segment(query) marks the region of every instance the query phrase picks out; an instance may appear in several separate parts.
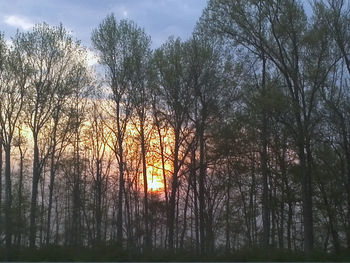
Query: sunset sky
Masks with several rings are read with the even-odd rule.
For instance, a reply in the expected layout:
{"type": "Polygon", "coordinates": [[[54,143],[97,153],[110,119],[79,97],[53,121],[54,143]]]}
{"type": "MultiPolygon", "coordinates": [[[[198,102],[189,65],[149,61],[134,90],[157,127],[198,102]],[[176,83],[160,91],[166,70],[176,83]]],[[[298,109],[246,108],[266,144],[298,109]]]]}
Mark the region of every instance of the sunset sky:
{"type": "Polygon", "coordinates": [[[153,47],[158,47],[171,35],[178,36],[185,39],[190,35],[197,20],[200,16],[206,4],[207,0],[88,0],[84,1],[72,0],[0,0],[0,31],[6,31],[6,38],[10,38],[15,33],[17,28],[21,30],[29,30],[35,23],[39,23],[44,21],[51,25],[58,25],[61,21],[65,27],[73,32],[76,38],[82,40],[84,45],[90,46],[90,40],[91,32],[101,21],[107,14],[114,12],[118,19],[126,18],[134,20],[139,25],[145,28],[146,32],[151,35],[153,42],[153,47]]]}

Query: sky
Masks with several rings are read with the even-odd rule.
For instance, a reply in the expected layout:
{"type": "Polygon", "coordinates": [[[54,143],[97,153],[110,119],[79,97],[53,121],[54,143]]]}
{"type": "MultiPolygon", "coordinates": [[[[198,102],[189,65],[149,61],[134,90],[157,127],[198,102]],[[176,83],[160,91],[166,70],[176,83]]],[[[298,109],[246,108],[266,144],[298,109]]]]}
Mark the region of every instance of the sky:
{"type": "Polygon", "coordinates": [[[17,29],[23,31],[30,30],[34,24],[45,22],[53,26],[57,25],[62,22],[63,26],[67,29],[71,31],[75,38],[82,41],[85,46],[91,47],[91,43],[90,38],[92,30],[109,14],[113,12],[118,20],[126,18],[133,20],[147,32],[152,37],[153,47],[158,47],[167,40],[169,36],[180,37],[185,40],[189,37],[208,0],[0,0],[0,31],[4,32],[7,39],[14,35],[17,29]]]}

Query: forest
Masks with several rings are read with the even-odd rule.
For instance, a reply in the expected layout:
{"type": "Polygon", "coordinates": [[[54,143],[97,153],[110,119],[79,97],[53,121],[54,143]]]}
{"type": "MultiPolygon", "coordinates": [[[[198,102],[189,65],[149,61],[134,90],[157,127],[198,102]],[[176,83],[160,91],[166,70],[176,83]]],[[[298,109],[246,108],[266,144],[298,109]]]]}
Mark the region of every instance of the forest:
{"type": "Polygon", "coordinates": [[[153,48],[151,38],[144,29],[131,20],[119,20],[113,13],[108,15],[91,32],[91,48],[98,58],[98,65],[91,67],[88,62],[88,49],[61,25],[38,24],[30,31],[19,31],[8,41],[3,32],[0,37],[0,259],[31,259],[30,255],[42,251],[61,251],[61,258],[75,250],[88,252],[98,248],[103,252],[87,259],[98,259],[111,252],[111,259],[126,259],[141,255],[188,255],[194,259],[234,255],[245,251],[281,251],[295,255],[318,251],[324,255],[350,250],[350,3],[344,0],[319,0],[309,2],[298,0],[209,0],[189,39],[185,40],[171,36],[161,47],[153,48]]]}

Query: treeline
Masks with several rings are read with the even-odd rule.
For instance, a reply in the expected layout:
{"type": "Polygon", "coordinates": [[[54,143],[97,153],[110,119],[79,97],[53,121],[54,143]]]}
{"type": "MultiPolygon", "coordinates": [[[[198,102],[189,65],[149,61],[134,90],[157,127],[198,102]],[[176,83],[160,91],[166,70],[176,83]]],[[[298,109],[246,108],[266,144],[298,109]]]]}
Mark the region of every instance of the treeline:
{"type": "Polygon", "coordinates": [[[346,1],[338,0],[314,1],[311,6],[304,6],[303,1],[289,0],[210,0],[189,40],[183,41],[172,37],[158,49],[152,50],[151,39],[135,22],[125,20],[117,21],[113,14],[108,16],[93,30],[91,38],[93,48],[99,59],[99,67],[88,67],[88,51],[61,26],[38,25],[28,32],[18,32],[9,43],[0,34],[0,246],[8,251],[14,248],[43,248],[47,246],[84,247],[114,247],[119,251],[149,252],[153,251],[187,251],[196,255],[230,254],[237,250],[257,247],[309,252],[315,249],[337,252],[350,246],[350,19],[350,7],[346,1]]]}

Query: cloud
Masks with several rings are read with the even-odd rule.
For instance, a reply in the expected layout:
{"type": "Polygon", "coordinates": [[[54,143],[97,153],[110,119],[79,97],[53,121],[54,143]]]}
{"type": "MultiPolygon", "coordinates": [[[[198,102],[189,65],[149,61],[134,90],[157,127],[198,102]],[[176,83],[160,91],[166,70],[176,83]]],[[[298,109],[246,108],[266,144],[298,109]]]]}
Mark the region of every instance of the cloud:
{"type": "Polygon", "coordinates": [[[115,12],[117,20],[124,18],[132,19],[140,26],[144,28],[146,32],[152,36],[153,43],[152,47],[156,48],[162,44],[172,35],[176,37],[181,37],[184,41],[190,36],[198,19],[201,15],[207,1],[205,0],[149,0],[145,1],[137,0],[119,0],[112,4],[111,11],[115,12]]]}
{"type": "Polygon", "coordinates": [[[93,66],[97,64],[98,62],[98,55],[94,53],[94,52],[89,49],[87,49],[87,62],[88,66],[93,66]]]}
{"type": "Polygon", "coordinates": [[[91,42],[90,38],[92,29],[96,28],[109,13],[114,12],[117,20],[124,19],[130,19],[134,21],[141,27],[145,29],[146,33],[151,35],[153,40],[153,48],[158,47],[167,40],[170,35],[178,36],[185,40],[190,36],[197,20],[200,16],[208,0],[117,0],[104,0],[102,5],[100,0],[75,1],[69,0],[0,0],[0,27],[10,35],[15,35],[17,27],[23,30],[30,30],[33,25],[39,22],[45,21],[51,25],[56,25],[62,21],[66,29],[73,32],[74,36],[82,41],[85,46],[91,46],[91,42]]]}
{"type": "Polygon", "coordinates": [[[117,7],[116,10],[116,14],[118,18],[127,18],[129,17],[129,13],[128,9],[125,5],[121,5],[117,7]]]}
{"type": "Polygon", "coordinates": [[[28,30],[32,28],[33,28],[34,24],[28,19],[27,18],[15,15],[8,15],[10,16],[5,16],[4,22],[9,25],[14,27],[19,28],[23,30],[28,30]]]}

